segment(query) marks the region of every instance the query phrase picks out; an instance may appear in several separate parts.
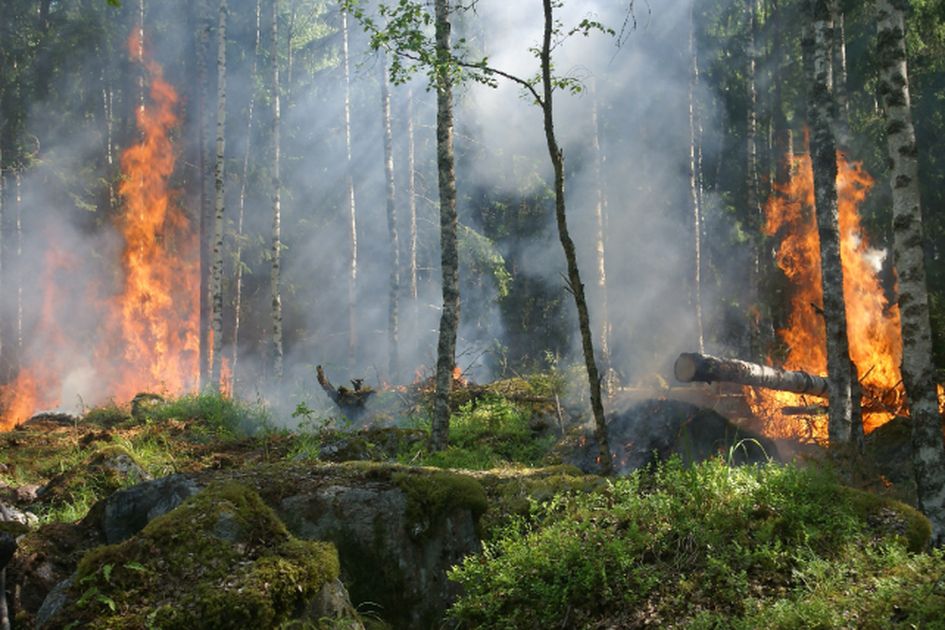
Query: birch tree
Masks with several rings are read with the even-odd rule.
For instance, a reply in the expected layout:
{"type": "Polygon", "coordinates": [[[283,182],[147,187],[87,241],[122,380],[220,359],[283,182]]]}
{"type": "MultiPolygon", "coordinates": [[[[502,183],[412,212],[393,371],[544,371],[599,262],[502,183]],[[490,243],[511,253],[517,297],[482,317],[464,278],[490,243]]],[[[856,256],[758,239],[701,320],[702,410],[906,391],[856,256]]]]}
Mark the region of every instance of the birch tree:
{"type": "Polygon", "coordinates": [[[815,206],[820,246],[823,292],[823,309],[826,328],[827,360],[829,399],[828,434],[831,446],[862,443],[862,424],[856,426],[854,406],[859,404],[859,400],[854,400],[852,382],[856,375],[849,353],[846,325],[846,310],[843,291],[843,274],[840,252],[839,217],[836,186],[837,168],[835,139],[833,133],[835,110],[831,89],[832,46],[833,29],[827,0],[808,0],[808,14],[811,24],[810,79],[808,116],[811,128],[811,154],[814,176],[815,206]]]}
{"type": "Polygon", "coordinates": [[[705,352],[702,289],[702,210],[700,186],[700,172],[698,157],[698,139],[695,95],[699,78],[699,69],[697,52],[695,44],[694,0],[692,1],[689,12],[689,40],[690,72],[688,92],[689,156],[690,199],[692,206],[693,246],[693,302],[698,352],[705,352]]]}
{"type": "Polygon", "coordinates": [[[388,328],[389,378],[393,384],[399,377],[399,305],[400,283],[400,247],[397,217],[396,192],[394,174],[393,139],[391,112],[390,77],[387,68],[386,53],[382,53],[381,71],[382,107],[384,138],[384,152],[386,205],[390,252],[389,296],[388,301],[388,328]]]}
{"type": "Polygon", "coordinates": [[[271,67],[272,129],[273,161],[272,168],[272,225],[270,257],[271,330],[272,374],[276,381],[281,381],[283,374],[283,331],[281,285],[281,162],[281,146],[280,129],[281,125],[280,92],[278,53],[278,0],[271,0],[271,40],[270,59],[271,67]]]}
{"type": "Polygon", "coordinates": [[[212,339],[210,385],[214,390],[221,391],[223,317],[223,231],[225,196],[225,142],[226,120],[226,31],[228,15],[227,0],[219,0],[219,10],[217,32],[217,104],[216,127],[215,192],[215,208],[213,228],[210,287],[211,294],[210,298],[212,339]]]}
{"type": "Polygon", "coordinates": [[[210,27],[207,0],[197,0],[195,6],[197,25],[196,58],[198,138],[197,178],[199,189],[199,271],[200,279],[199,316],[199,389],[205,388],[209,381],[209,321],[210,317],[209,294],[209,253],[208,244],[210,196],[208,192],[207,172],[208,164],[208,96],[207,92],[208,78],[209,33],[210,27]]]}
{"type": "Polygon", "coordinates": [[[238,382],[239,343],[242,308],[242,294],[244,265],[242,261],[242,253],[246,195],[249,170],[249,163],[252,146],[252,138],[256,100],[255,84],[257,78],[261,39],[261,0],[256,0],[255,7],[255,41],[251,74],[251,84],[255,88],[251,90],[247,113],[246,147],[243,158],[238,201],[238,215],[235,239],[234,255],[235,269],[233,309],[232,355],[231,368],[234,391],[238,382]]]}
{"type": "Polygon", "coordinates": [[[358,274],[358,241],[356,200],[353,171],[351,125],[351,97],[348,10],[347,5],[342,1],[341,13],[342,25],[342,53],[344,88],[344,128],[346,159],[345,176],[349,254],[347,282],[348,352],[349,368],[354,368],[357,352],[357,338],[356,309],[358,274]]]}
{"type": "Polygon", "coordinates": [[[919,505],[932,524],[932,541],[937,546],[945,545],[945,454],[932,360],[929,309],[923,246],[922,214],[920,204],[916,140],[911,112],[903,14],[907,4],[901,0],[876,0],[878,55],[881,73],[880,91],[885,105],[886,132],[893,200],[893,257],[897,273],[903,346],[902,373],[910,408],[913,461],[919,505]]]}

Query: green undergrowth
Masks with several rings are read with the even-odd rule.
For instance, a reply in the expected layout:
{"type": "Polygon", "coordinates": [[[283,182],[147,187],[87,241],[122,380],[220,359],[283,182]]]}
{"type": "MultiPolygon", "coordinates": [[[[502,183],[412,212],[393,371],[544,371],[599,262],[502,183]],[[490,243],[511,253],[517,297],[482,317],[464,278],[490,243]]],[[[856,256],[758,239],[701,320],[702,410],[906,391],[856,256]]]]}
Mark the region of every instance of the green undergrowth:
{"type": "Polygon", "coordinates": [[[513,516],[484,547],[483,554],[468,558],[449,574],[465,591],[450,613],[464,627],[520,628],[533,627],[634,627],[646,625],[709,628],[943,627],[945,616],[945,560],[940,553],[915,555],[928,541],[928,521],[909,506],[840,486],[828,472],[776,465],[729,467],[719,459],[687,467],[674,460],[651,473],[637,473],[611,482],[598,491],[561,493],[545,502],[533,502],[529,516],[513,516]]]}
{"type": "Polygon", "coordinates": [[[323,585],[339,576],[338,554],[331,544],[295,539],[255,492],[235,482],[215,483],[174,510],[153,520],[136,536],[120,544],[96,548],[81,558],[70,592],[70,602],[52,622],[55,627],[70,628],[266,628],[278,626],[296,616],[318,594],[323,585]]]}
{"type": "Polygon", "coordinates": [[[193,426],[194,431],[202,431],[210,436],[225,437],[257,436],[273,430],[273,422],[268,410],[260,403],[251,403],[239,400],[223,394],[205,393],[203,394],[187,394],[175,399],[152,405],[142,414],[147,422],[165,422],[171,420],[198,423],[193,426]]]}
{"type": "MultiPolygon", "coordinates": [[[[481,397],[463,404],[450,416],[449,447],[443,451],[431,453],[424,450],[411,450],[400,453],[400,461],[418,465],[473,470],[484,470],[513,464],[521,466],[537,466],[541,464],[554,443],[555,436],[551,434],[540,435],[530,427],[534,411],[527,406],[515,403],[499,393],[487,393],[481,397]]],[[[429,431],[429,420],[419,422],[421,428],[429,431]]]]}

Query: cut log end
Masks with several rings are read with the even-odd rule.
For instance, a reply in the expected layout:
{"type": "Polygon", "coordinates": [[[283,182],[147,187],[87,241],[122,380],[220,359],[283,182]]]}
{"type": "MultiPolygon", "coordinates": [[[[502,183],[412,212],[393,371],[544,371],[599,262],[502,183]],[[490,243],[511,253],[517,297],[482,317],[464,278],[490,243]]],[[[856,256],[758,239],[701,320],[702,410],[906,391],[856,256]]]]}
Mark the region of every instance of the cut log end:
{"type": "Polygon", "coordinates": [[[682,353],[677,359],[674,365],[674,374],[677,380],[681,382],[694,382],[697,372],[697,363],[696,359],[697,355],[690,353],[682,353]]]}

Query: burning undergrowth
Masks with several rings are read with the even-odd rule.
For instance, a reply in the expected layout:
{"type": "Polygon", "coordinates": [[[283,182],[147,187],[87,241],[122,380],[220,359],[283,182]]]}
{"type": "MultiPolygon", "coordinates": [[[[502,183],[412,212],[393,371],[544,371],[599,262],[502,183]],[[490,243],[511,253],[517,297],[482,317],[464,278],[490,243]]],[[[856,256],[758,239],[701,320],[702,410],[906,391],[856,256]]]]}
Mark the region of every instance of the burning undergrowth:
{"type": "Polygon", "coordinates": [[[16,378],[0,390],[1,427],[10,427],[38,410],[75,405],[77,395],[86,403],[97,404],[109,396],[127,400],[140,391],[157,390],[178,394],[195,387],[198,368],[198,307],[199,285],[197,237],[190,220],[176,202],[176,194],[168,184],[177,163],[172,137],[179,123],[176,112],[178,100],[174,87],[164,79],[161,67],[143,55],[143,44],[135,34],[128,40],[132,58],[142,64],[151,88],[135,112],[140,141],[124,151],[121,158],[122,177],[117,189],[123,204],[113,223],[122,245],[114,251],[106,248],[90,257],[98,263],[97,271],[88,272],[89,262],[68,248],[56,229],[50,228],[40,285],[41,303],[38,317],[27,341],[16,378]]]}

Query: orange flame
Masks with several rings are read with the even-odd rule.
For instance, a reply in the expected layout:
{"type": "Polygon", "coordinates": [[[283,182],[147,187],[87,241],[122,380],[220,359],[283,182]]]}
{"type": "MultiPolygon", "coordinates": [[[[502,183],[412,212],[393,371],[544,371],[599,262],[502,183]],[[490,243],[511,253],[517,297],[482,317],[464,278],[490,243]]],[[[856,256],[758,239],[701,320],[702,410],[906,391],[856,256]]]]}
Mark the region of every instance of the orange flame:
{"type": "MultiPolygon", "coordinates": [[[[118,400],[128,400],[139,392],[147,390],[178,394],[193,388],[197,381],[199,348],[198,323],[199,282],[197,241],[188,218],[175,202],[176,193],[169,188],[169,180],[175,169],[175,155],[170,135],[179,123],[175,111],[178,99],[175,89],[164,79],[162,69],[154,60],[140,58],[141,40],[135,33],[127,41],[132,59],[142,62],[150,79],[149,100],[135,114],[141,141],[125,150],[121,157],[122,181],[118,191],[124,202],[124,213],[114,221],[125,243],[121,256],[122,286],[113,298],[96,299],[94,293],[85,296],[88,311],[99,313],[104,326],[100,338],[81,339],[82,334],[66,333],[69,310],[58,303],[61,290],[80,281],[59,277],[76,267],[54,249],[46,254],[43,287],[43,311],[33,335],[46,347],[75,348],[68,356],[93,356],[97,389],[100,396],[112,395],[118,400]],[[89,345],[78,349],[80,340],[89,345]]],[[[3,414],[0,429],[15,425],[42,408],[53,408],[63,403],[60,392],[76,367],[56,358],[67,353],[36,351],[24,358],[23,366],[15,380],[0,391],[3,414]]]]}
{"type": "MultiPolygon", "coordinates": [[[[837,188],[839,207],[844,288],[851,358],[857,367],[863,389],[864,427],[868,433],[903,411],[905,401],[899,368],[902,348],[898,306],[889,302],[878,277],[879,266],[884,254],[871,248],[862,227],[858,209],[874,182],[859,163],[849,163],[842,154],[838,154],[837,188]]],[[[793,289],[788,327],[777,332],[788,351],[783,367],[821,374],[826,373],[826,347],[824,322],[820,309],[823,302],[819,244],[814,207],[813,173],[809,154],[792,158],[793,174],[790,182],[766,203],[766,234],[773,236],[782,235],[776,258],[779,266],[791,282],[793,289]]],[[[783,406],[802,407],[821,402],[808,400],[799,394],[749,389],[748,397],[754,413],[765,420],[767,433],[777,437],[807,437],[817,441],[827,441],[827,416],[787,417],[779,412],[783,406]]]]}

